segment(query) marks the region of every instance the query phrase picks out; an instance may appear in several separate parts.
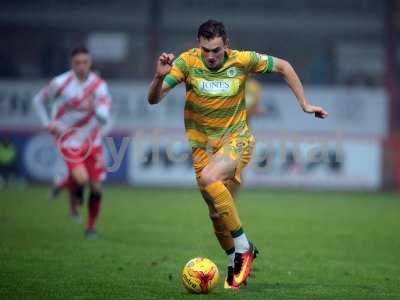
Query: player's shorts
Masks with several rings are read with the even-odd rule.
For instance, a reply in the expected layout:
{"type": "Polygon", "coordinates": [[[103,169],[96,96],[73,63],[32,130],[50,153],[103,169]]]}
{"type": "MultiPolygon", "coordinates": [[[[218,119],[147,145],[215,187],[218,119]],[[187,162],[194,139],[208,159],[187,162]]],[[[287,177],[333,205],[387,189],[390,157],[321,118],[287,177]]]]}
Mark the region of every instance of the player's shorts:
{"type": "Polygon", "coordinates": [[[105,165],[102,145],[94,146],[91,148],[84,147],[80,148],[62,147],[61,149],[61,153],[69,172],[69,173],[73,170],[78,167],[84,167],[88,174],[90,182],[99,182],[104,180],[106,176],[106,170],[105,165]]]}
{"type": "Polygon", "coordinates": [[[197,181],[199,182],[201,171],[208,165],[210,156],[216,154],[223,156],[228,157],[233,160],[237,161],[237,166],[233,175],[232,180],[239,184],[241,183],[241,172],[247,165],[250,161],[255,144],[255,139],[253,135],[249,135],[248,137],[244,138],[231,138],[225,143],[221,146],[217,148],[211,148],[207,150],[200,148],[192,148],[192,159],[193,167],[195,171],[197,181]]]}

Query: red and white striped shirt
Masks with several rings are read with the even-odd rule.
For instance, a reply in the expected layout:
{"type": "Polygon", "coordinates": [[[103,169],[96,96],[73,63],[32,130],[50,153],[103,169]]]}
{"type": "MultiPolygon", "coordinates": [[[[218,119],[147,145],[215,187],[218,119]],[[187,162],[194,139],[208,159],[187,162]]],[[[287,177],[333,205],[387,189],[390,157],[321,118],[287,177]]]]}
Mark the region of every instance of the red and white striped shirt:
{"type": "Polygon", "coordinates": [[[77,78],[74,72],[70,70],[56,77],[44,88],[35,96],[34,101],[36,109],[44,126],[48,126],[51,123],[56,124],[58,129],[63,147],[80,147],[86,143],[90,143],[92,146],[101,145],[101,128],[105,126],[110,120],[111,97],[106,82],[95,73],[90,72],[86,80],[82,82],[77,78]],[[45,109],[48,104],[52,110],[50,116],[45,109]]]}

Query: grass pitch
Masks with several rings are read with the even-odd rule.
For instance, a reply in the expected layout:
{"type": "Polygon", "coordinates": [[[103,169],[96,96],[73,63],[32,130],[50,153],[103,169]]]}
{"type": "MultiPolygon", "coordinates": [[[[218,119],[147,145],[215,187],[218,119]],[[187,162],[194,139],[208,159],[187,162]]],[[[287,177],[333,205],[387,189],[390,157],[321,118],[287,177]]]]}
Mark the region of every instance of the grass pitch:
{"type": "Polygon", "coordinates": [[[247,234],[254,241],[261,252],[255,263],[254,276],[249,280],[249,284],[238,292],[224,290],[222,286],[226,259],[213,235],[212,227],[207,217],[207,210],[196,190],[161,189],[140,189],[125,187],[105,187],[103,209],[98,225],[99,240],[87,241],[83,239],[83,225],[75,224],[67,218],[67,203],[65,193],[50,207],[46,199],[47,189],[43,187],[30,187],[24,190],[12,189],[0,190],[0,299],[231,299],[400,299],[400,196],[393,194],[312,192],[289,192],[244,190],[239,194],[238,207],[247,234]],[[180,273],[184,263],[195,256],[205,256],[217,263],[221,273],[219,287],[207,296],[187,294],[181,283],[180,273]]]}

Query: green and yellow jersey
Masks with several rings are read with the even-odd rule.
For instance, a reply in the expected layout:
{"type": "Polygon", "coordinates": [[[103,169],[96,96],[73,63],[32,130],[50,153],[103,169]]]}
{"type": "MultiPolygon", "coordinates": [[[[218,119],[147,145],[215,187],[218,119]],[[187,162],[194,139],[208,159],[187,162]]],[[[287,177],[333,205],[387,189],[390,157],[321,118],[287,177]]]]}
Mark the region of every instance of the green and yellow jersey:
{"type": "Polygon", "coordinates": [[[272,56],[259,54],[252,51],[240,51],[228,49],[225,54],[225,60],[219,69],[211,70],[207,68],[199,48],[195,48],[181,54],[175,61],[171,70],[164,80],[167,85],[172,88],[178,84],[184,82],[186,87],[186,99],[184,117],[187,136],[192,147],[206,149],[207,145],[220,143],[222,137],[231,136],[252,136],[247,125],[245,91],[246,79],[250,73],[267,73],[272,71],[273,63],[272,56]]]}

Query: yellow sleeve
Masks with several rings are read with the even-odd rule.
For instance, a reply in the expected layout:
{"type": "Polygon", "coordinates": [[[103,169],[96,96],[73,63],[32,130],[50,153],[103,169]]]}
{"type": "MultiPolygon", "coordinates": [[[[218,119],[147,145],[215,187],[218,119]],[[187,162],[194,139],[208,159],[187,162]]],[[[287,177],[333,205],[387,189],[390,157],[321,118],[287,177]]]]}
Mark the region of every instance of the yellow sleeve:
{"type": "Polygon", "coordinates": [[[188,61],[186,53],[182,53],[181,55],[174,60],[172,68],[169,73],[168,73],[164,79],[164,82],[171,88],[172,88],[181,83],[185,81],[188,73],[188,61]]]}
{"type": "Polygon", "coordinates": [[[242,51],[240,54],[242,63],[244,64],[247,69],[249,73],[269,73],[272,71],[273,65],[273,57],[269,55],[264,54],[260,54],[254,51],[242,51]]]}

